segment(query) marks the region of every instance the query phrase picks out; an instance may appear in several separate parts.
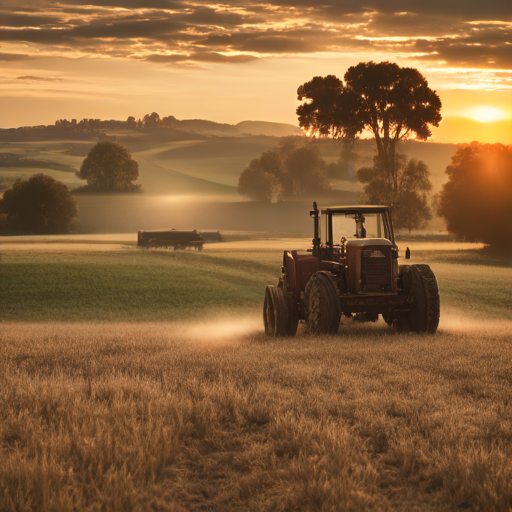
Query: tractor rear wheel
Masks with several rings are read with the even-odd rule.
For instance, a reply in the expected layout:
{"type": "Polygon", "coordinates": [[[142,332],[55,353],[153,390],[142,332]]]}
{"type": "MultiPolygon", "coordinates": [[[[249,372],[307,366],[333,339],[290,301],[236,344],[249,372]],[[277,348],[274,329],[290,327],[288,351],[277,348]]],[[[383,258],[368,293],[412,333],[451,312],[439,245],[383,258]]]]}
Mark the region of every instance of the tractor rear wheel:
{"type": "Polygon", "coordinates": [[[434,274],[428,265],[412,265],[411,268],[413,304],[408,316],[408,323],[410,331],[418,333],[435,333],[438,327],[440,314],[440,299],[437,281],[434,274]]]}
{"type": "Polygon", "coordinates": [[[293,300],[293,296],[282,287],[276,286],[267,286],[265,296],[263,311],[263,315],[265,331],[267,335],[275,337],[292,336],[296,334],[298,323],[298,312],[293,300]]]}
{"type": "Polygon", "coordinates": [[[319,271],[312,275],[306,286],[305,293],[305,297],[308,310],[307,317],[307,322],[309,331],[314,334],[337,334],[341,318],[341,309],[338,295],[338,291],[334,282],[334,276],[329,272],[319,271]]]}

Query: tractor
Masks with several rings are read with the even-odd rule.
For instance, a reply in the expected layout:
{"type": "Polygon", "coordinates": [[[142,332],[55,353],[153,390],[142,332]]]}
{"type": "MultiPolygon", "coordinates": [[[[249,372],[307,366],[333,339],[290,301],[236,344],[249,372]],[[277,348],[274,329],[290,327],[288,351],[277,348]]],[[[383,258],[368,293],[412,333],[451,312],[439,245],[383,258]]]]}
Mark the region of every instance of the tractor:
{"type": "Polygon", "coordinates": [[[390,210],[385,206],[349,206],[318,208],[316,201],[310,214],[314,221],[314,236],[311,249],[284,251],[281,276],[277,285],[266,286],[263,313],[266,334],[275,337],[296,335],[299,321],[306,323],[307,329],[311,334],[334,334],[338,332],[342,316],[350,318],[357,322],[377,321],[380,314],[395,331],[435,334],[439,323],[440,309],[439,291],[435,276],[429,266],[424,264],[408,265],[398,265],[399,250],[395,242],[390,210]]]}

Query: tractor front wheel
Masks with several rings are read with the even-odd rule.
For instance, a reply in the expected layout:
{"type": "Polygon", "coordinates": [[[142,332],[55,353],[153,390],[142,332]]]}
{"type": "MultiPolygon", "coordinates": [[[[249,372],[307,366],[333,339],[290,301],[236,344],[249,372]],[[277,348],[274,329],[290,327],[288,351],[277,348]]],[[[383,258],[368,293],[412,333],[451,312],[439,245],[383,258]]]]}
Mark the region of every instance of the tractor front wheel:
{"type": "Polygon", "coordinates": [[[329,272],[319,271],[312,275],[306,286],[305,293],[306,304],[308,308],[307,321],[309,331],[313,334],[337,334],[341,318],[341,310],[337,288],[334,282],[334,276],[329,272]]]}
{"type": "Polygon", "coordinates": [[[296,334],[298,323],[298,312],[291,293],[287,291],[282,287],[276,286],[267,286],[265,293],[263,312],[264,325],[266,334],[273,337],[292,336],[296,334]]]}

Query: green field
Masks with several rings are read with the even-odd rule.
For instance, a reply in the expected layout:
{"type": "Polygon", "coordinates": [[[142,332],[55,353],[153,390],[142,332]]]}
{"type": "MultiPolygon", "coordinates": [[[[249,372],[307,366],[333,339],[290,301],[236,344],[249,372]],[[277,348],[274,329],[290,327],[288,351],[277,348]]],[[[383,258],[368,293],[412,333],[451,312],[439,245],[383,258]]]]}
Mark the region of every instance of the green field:
{"type": "Polygon", "coordinates": [[[243,510],[508,511],[512,504],[512,328],[512,262],[465,245],[463,250],[441,243],[410,243],[413,263],[428,262],[438,277],[441,296],[441,324],[436,336],[395,334],[382,322],[360,325],[344,319],[337,336],[313,337],[300,330],[296,338],[273,340],[264,337],[261,314],[265,285],[277,281],[283,248],[300,248],[308,239],[250,240],[207,245],[203,253],[137,249],[133,244],[88,242],[59,243],[55,236],[52,243],[1,242],[0,446],[0,510],[53,511],[234,511],[243,510]]]}
{"type": "MultiPolygon", "coordinates": [[[[170,321],[226,311],[245,313],[261,308],[265,286],[278,281],[283,251],[275,241],[268,249],[248,249],[241,243],[239,248],[222,250],[222,244],[208,246],[204,252],[186,251],[144,250],[128,245],[112,251],[98,251],[94,245],[83,244],[79,249],[67,248],[55,252],[48,243],[49,251],[11,250],[1,252],[2,284],[0,291],[3,319],[10,321],[170,321]]],[[[443,243],[433,244],[430,250],[415,249],[414,243],[409,243],[412,248],[412,263],[426,262],[430,264],[438,279],[444,305],[447,310],[458,310],[475,317],[500,318],[512,320],[510,285],[512,281],[512,263],[493,258],[478,250],[443,250],[443,243]]],[[[304,239],[297,248],[307,247],[310,239],[304,239]]],[[[296,248],[283,238],[283,248],[296,248]]]]}

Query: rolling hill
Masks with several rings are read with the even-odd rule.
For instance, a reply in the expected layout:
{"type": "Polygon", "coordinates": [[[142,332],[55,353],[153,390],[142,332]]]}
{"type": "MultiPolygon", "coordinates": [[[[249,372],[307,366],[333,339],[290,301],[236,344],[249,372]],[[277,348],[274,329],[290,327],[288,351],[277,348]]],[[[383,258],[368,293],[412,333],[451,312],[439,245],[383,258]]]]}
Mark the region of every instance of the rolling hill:
{"type": "MultiPolygon", "coordinates": [[[[293,201],[279,205],[270,205],[263,203],[249,203],[237,194],[238,176],[251,160],[279,143],[280,137],[298,133],[296,128],[290,125],[252,121],[244,121],[228,130],[229,125],[197,120],[191,120],[176,127],[137,129],[114,128],[101,132],[85,132],[81,134],[62,128],[43,127],[0,131],[0,191],[6,189],[19,177],[26,178],[32,174],[43,172],[63,182],[71,189],[85,184],[74,175],[91,147],[100,139],[115,140],[127,148],[139,165],[139,180],[146,194],[115,199],[105,196],[93,197],[77,196],[81,211],[81,231],[132,231],[143,228],[174,225],[178,227],[206,227],[214,229],[240,229],[298,231],[308,231],[309,219],[301,213],[309,208],[310,200],[293,201]],[[161,201],[154,196],[169,198],[161,201]]],[[[444,172],[458,145],[408,141],[400,145],[400,150],[412,158],[424,160],[429,167],[435,192],[439,191],[446,178],[444,172]]],[[[346,181],[333,181],[333,190],[323,197],[314,197],[324,204],[356,203],[362,186],[353,178],[346,181]]],[[[358,140],[355,145],[356,159],[352,166],[352,174],[358,167],[371,165],[375,152],[374,140],[358,140]]],[[[308,143],[318,148],[327,164],[335,162],[340,158],[341,141],[314,139],[308,143]]]]}

